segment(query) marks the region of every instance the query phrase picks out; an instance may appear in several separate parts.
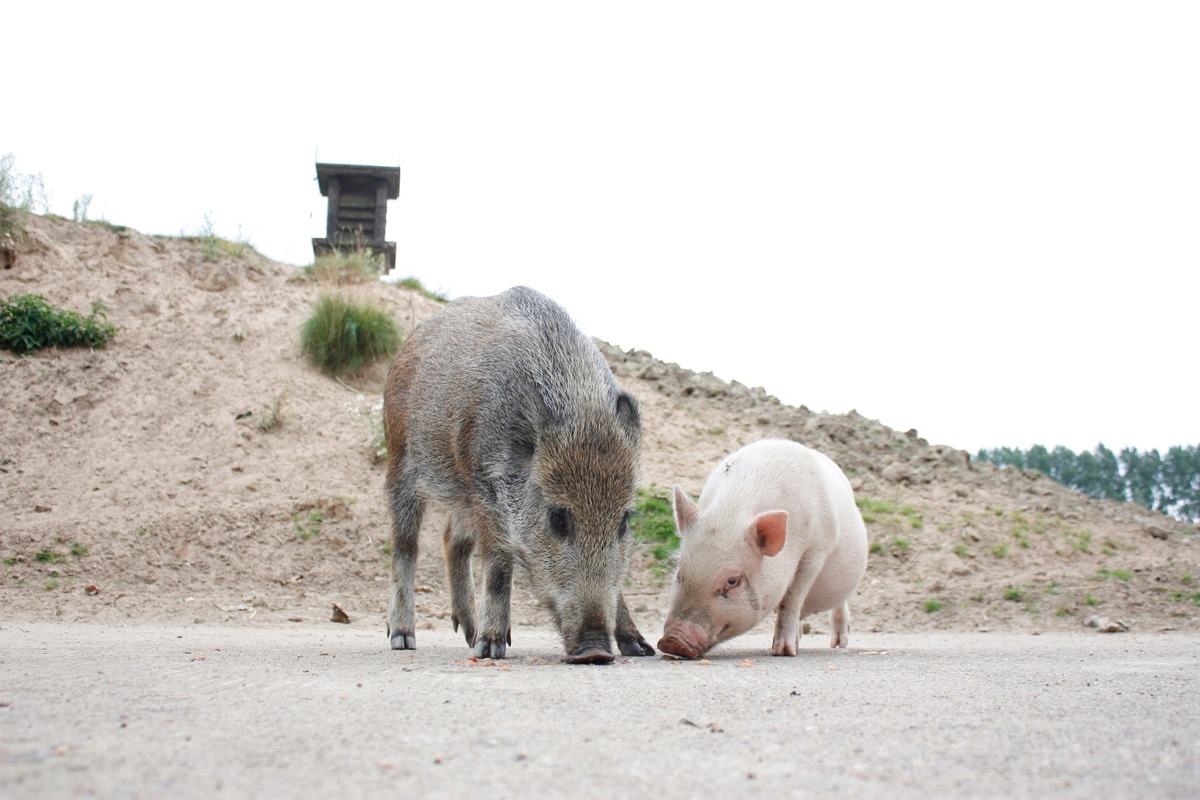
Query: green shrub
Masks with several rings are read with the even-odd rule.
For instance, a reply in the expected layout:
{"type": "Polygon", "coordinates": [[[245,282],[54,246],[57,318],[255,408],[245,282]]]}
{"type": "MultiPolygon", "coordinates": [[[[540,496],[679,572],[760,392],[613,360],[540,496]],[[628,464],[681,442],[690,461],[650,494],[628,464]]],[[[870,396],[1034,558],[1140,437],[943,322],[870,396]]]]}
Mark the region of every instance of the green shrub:
{"type": "Polygon", "coordinates": [[[302,349],[309,357],[311,362],[325,373],[333,375],[357,372],[372,361],[391,356],[399,347],[402,337],[395,323],[385,311],[376,307],[357,304],[342,294],[322,293],[316,301],[313,314],[303,326],[301,334],[302,349]]]}
{"type": "Polygon", "coordinates": [[[103,347],[116,331],[115,326],[107,323],[103,305],[95,301],[90,315],[86,318],[75,312],[61,309],[50,304],[40,295],[19,295],[0,302],[0,345],[19,354],[47,347],[72,346],[103,347]]]}

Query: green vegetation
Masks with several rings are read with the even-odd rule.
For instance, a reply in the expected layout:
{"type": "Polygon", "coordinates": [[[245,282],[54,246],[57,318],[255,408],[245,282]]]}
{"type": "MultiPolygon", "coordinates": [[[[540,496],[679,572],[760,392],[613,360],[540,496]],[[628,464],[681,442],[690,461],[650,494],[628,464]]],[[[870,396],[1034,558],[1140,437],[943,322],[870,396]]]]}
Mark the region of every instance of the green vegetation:
{"type": "Polygon", "coordinates": [[[1115,578],[1123,581],[1127,581],[1131,579],[1132,573],[1127,570],[1100,568],[1098,575],[1102,578],[1115,578]]]}
{"type": "Polygon", "coordinates": [[[1132,502],[1185,520],[1200,521],[1200,445],[1170,447],[1164,455],[1156,449],[1142,452],[1134,448],[1124,448],[1118,455],[1101,443],[1092,451],[1075,452],[1061,445],[1051,450],[1037,444],[1027,451],[1016,448],[981,449],[975,457],[977,461],[987,460],[999,466],[1008,466],[1039,471],[1061,484],[1097,498],[1132,502]]]}
{"type": "Polygon", "coordinates": [[[883,547],[882,543],[878,541],[873,541],[869,546],[869,554],[878,554],[883,552],[883,547]]]}
{"type": "Polygon", "coordinates": [[[277,394],[269,404],[261,409],[255,422],[255,428],[260,432],[269,432],[279,427],[283,424],[286,415],[285,402],[287,393],[286,390],[277,394]]]}
{"type": "Polygon", "coordinates": [[[306,541],[314,536],[320,534],[322,524],[324,521],[324,513],[320,508],[311,510],[306,513],[299,513],[293,516],[293,525],[297,534],[302,541],[306,541]]]}
{"type": "Polygon", "coordinates": [[[30,294],[14,296],[0,302],[0,346],[21,354],[48,347],[65,347],[70,346],[103,347],[116,332],[115,326],[107,323],[104,306],[99,302],[94,302],[91,313],[88,317],[53,306],[41,295],[30,294]]]}
{"type": "Polygon", "coordinates": [[[306,279],[324,285],[340,286],[367,283],[378,279],[384,268],[383,256],[378,256],[363,248],[351,251],[335,251],[323,254],[315,259],[314,263],[303,268],[303,274],[306,279]]]}
{"type": "Polygon", "coordinates": [[[870,524],[888,524],[898,527],[908,527],[914,529],[923,529],[925,523],[917,509],[910,505],[902,505],[898,506],[894,503],[865,496],[856,498],[856,504],[865,523],[870,524]]]}
{"type": "Polygon", "coordinates": [[[206,214],[204,218],[204,222],[197,235],[186,235],[182,238],[200,245],[202,256],[205,261],[240,260],[253,253],[254,249],[249,242],[240,238],[236,240],[225,239],[217,235],[215,231],[215,226],[210,216],[206,214]]]}
{"type": "Polygon", "coordinates": [[[395,285],[418,293],[427,298],[442,303],[448,302],[448,298],[444,294],[433,292],[425,288],[417,278],[410,276],[395,282],[395,285]]]}
{"type": "Polygon", "coordinates": [[[28,217],[32,213],[46,213],[48,209],[48,200],[41,175],[24,175],[16,170],[14,156],[9,152],[0,158],[0,250],[12,249],[23,240],[28,217]]]}
{"type": "Polygon", "coordinates": [[[1003,594],[1003,599],[1015,602],[1021,601],[1024,597],[1024,593],[1022,589],[1014,586],[1005,590],[1003,594]]]}
{"type": "Polygon", "coordinates": [[[70,547],[70,555],[77,557],[87,556],[89,549],[87,545],[77,542],[73,542],[70,547]]]}
{"type": "Polygon", "coordinates": [[[376,307],[357,304],[343,295],[335,293],[322,293],[318,298],[312,315],[303,326],[301,333],[302,350],[309,356],[311,362],[325,373],[333,375],[357,372],[372,361],[393,355],[403,340],[396,324],[386,312],[376,307]]]}
{"type": "Polygon", "coordinates": [[[1005,544],[1000,544],[995,546],[991,549],[991,553],[995,558],[1000,559],[1007,557],[1008,551],[1008,546],[1005,544]]]}
{"type": "Polygon", "coordinates": [[[1090,553],[1090,547],[1092,536],[1091,531],[1078,531],[1074,529],[1067,531],[1067,538],[1071,541],[1073,549],[1078,552],[1086,553],[1090,553]]]}
{"type": "Polygon", "coordinates": [[[42,563],[63,563],[67,558],[62,554],[51,551],[43,551],[36,554],[35,561],[42,563]]]}
{"type": "Polygon", "coordinates": [[[924,609],[926,613],[934,613],[943,609],[944,605],[941,601],[935,598],[925,600],[924,605],[924,609]]]}
{"type": "Polygon", "coordinates": [[[678,535],[676,531],[671,503],[664,497],[658,495],[647,489],[639,488],[636,509],[629,522],[629,528],[635,540],[647,548],[655,560],[654,571],[656,575],[664,575],[669,569],[680,544],[678,535]]]}

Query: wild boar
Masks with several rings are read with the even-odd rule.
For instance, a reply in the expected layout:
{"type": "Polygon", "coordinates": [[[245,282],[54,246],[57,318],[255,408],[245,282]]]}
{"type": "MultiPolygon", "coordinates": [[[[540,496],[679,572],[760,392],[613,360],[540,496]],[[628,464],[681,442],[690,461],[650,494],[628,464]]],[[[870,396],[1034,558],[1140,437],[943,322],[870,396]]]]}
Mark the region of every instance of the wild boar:
{"type": "Polygon", "coordinates": [[[613,637],[622,655],[651,655],[654,651],[635,626],[620,590],[630,556],[629,518],[635,501],[640,459],[641,423],[637,400],[619,388],[604,357],[557,303],[530,288],[516,287],[493,297],[459,299],[412,331],[390,368],[384,391],[384,426],[389,459],[385,483],[392,520],[392,591],[387,631],[392,649],[415,649],[414,584],[419,528],[427,499],[439,502],[451,509],[443,540],[451,588],[452,623],[479,657],[503,658],[511,641],[510,604],[514,564],[526,570],[531,586],[551,612],[571,663],[611,663],[613,637]],[[481,551],[485,593],[476,619],[471,561],[475,547],[481,551]]]}
{"type": "Polygon", "coordinates": [[[850,624],[849,599],[864,573],[867,555],[866,531],[850,485],[842,470],[824,454],[789,440],[767,439],[746,446],[725,458],[712,472],[695,504],[678,484],[673,489],[673,510],[681,544],[669,613],[658,648],[665,653],[684,658],[698,658],[718,643],[743,633],[777,609],[772,655],[796,655],[804,617],[832,608],[832,647],[847,647],[850,624]]]}

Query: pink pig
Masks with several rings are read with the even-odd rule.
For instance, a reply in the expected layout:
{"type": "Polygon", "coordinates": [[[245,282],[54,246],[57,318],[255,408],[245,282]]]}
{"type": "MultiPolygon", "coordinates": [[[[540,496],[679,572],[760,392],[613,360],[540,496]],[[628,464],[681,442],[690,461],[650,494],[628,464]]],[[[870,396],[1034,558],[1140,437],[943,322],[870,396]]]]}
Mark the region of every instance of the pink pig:
{"type": "Polygon", "coordinates": [[[866,530],[846,476],[828,456],[789,440],[767,439],[746,446],[725,458],[709,476],[696,505],[677,484],[674,488],[674,517],[681,541],[679,564],[672,593],[670,610],[658,648],[665,653],[684,658],[698,658],[718,643],[746,632],[771,612],[778,610],[771,654],[796,656],[801,633],[801,620],[814,613],[833,609],[831,647],[847,647],[850,623],[849,598],[863,576],[867,558],[866,530]]]}

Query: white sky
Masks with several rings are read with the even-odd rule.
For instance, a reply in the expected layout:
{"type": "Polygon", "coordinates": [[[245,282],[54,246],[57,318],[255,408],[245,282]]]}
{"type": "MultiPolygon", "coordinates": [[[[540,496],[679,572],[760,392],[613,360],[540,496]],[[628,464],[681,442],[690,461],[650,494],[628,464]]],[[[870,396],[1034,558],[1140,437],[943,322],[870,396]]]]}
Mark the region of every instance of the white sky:
{"type": "Polygon", "coordinates": [[[18,172],[42,174],[54,212],[70,217],[73,199],[92,193],[90,215],[151,233],[196,232],[209,217],[222,236],[247,239],[268,256],[296,265],[312,262],[311,237],[324,235],[325,203],[315,186],[315,160],[401,166],[401,194],[388,208],[388,239],[398,242],[399,270],[450,296],[491,294],[522,282],[552,295],[594,336],[773,393],[786,403],[839,413],[850,410],[964,449],[1032,444],[1156,448],[1199,443],[1196,309],[1200,288],[1200,5],[1196,2],[957,2],[766,3],[426,3],[254,4],[19,3],[3,12],[4,89],[0,92],[0,153],[14,153],[18,172]]]}

